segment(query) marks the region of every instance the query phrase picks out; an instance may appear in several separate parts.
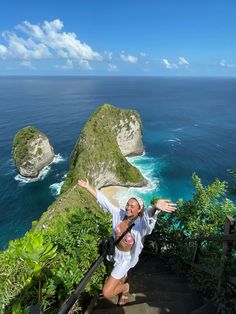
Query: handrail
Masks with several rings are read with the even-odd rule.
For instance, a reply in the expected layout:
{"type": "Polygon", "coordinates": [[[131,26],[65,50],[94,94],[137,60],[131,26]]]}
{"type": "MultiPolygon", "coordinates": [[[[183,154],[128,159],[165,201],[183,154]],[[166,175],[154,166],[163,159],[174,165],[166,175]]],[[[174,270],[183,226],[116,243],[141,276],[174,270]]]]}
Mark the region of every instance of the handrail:
{"type": "MultiPolygon", "coordinates": [[[[65,314],[69,312],[69,311],[75,303],[84,289],[87,283],[93,274],[103,261],[106,255],[110,253],[107,247],[106,247],[110,241],[107,239],[104,248],[102,245],[100,248],[102,251],[100,256],[90,268],[75,290],[70,296],[66,302],[63,306],[59,311],[58,314],[65,314]]],[[[122,239],[126,234],[126,233],[130,231],[135,224],[136,223],[132,223],[120,236],[119,238],[114,241],[114,245],[117,245],[122,239]]]]}
{"type": "Polygon", "coordinates": [[[83,291],[88,281],[89,281],[93,274],[97,269],[103,261],[105,257],[106,253],[105,251],[104,253],[100,255],[100,256],[94,263],[90,268],[75,290],[70,296],[62,307],[59,311],[58,314],[64,314],[68,313],[79,297],[80,295],[83,291]]]}
{"type": "MultiPolygon", "coordinates": [[[[225,227],[225,234],[220,236],[212,236],[206,237],[186,238],[188,237],[182,238],[183,242],[197,242],[197,247],[196,247],[192,261],[190,264],[192,266],[200,269],[199,265],[193,264],[197,261],[199,250],[200,250],[201,242],[206,241],[217,241],[225,243],[225,242],[230,243],[228,242],[236,241],[236,234],[231,233],[233,229],[234,225],[234,219],[227,217],[225,227]]],[[[92,264],[90,268],[81,281],[75,290],[63,305],[57,314],[67,314],[73,306],[78,299],[80,295],[83,291],[86,285],[94,273],[103,261],[106,255],[106,251],[104,251],[96,261],[92,264]]],[[[40,308],[32,308],[35,306],[31,306],[30,311],[31,314],[40,314],[40,308]]],[[[157,241],[167,243],[177,243],[180,241],[172,240],[159,239],[157,241]]],[[[234,283],[236,282],[236,277],[229,276],[224,279],[231,282],[234,283]]],[[[219,283],[219,288],[222,281],[220,278],[219,283]]],[[[206,268],[203,270],[207,272],[206,268]]],[[[210,274],[214,275],[213,273],[210,274]]]]}
{"type": "MultiPolygon", "coordinates": [[[[212,236],[207,237],[203,237],[189,238],[185,237],[187,238],[182,239],[183,242],[193,242],[202,241],[200,242],[207,241],[217,241],[221,242],[228,241],[236,241],[236,234],[232,234],[230,235],[212,236]]],[[[158,241],[168,243],[179,243],[180,240],[167,240],[160,238],[158,238],[158,241]]]]}
{"type": "MultiPolygon", "coordinates": [[[[72,307],[78,299],[80,295],[83,291],[86,285],[94,273],[103,261],[106,255],[106,252],[102,252],[102,253],[99,257],[91,266],[75,290],[63,305],[59,311],[58,314],[65,314],[69,312],[72,307]]],[[[41,314],[40,306],[37,304],[30,306],[30,314],[41,314]]]]}

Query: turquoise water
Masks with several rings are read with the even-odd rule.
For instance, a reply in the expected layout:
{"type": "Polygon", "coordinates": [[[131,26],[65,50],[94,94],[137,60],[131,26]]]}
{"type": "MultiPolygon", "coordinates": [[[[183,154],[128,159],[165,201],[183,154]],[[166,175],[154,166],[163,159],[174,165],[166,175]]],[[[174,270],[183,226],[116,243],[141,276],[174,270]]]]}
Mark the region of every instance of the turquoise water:
{"type": "MultiPolygon", "coordinates": [[[[129,160],[138,167],[149,180],[149,186],[141,190],[132,190],[128,192],[138,194],[148,203],[152,196],[157,194],[175,201],[179,198],[190,199],[194,191],[191,176],[194,171],[201,177],[204,184],[212,182],[216,177],[234,183],[228,174],[227,169],[236,167],[236,79],[184,78],[87,77],[35,78],[0,78],[0,104],[1,108],[0,127],[0,248],[6,248],[8,241],[21,236],[31,227],[32,221],[38,219],[56,197],[68,168],[69,157],[84,124],[97,107],[104,103],[109,103],[124,109],[128,108],[138,110],[141,116],[144,132],[143,137],[146,154],[129,160]],[[15,134],[18,130],[27,125],[33,125],[46,134],[54,148],[57,158],[37,181],[27,183],[18,176],[11,156],[12,141],[15,134]]],[[[120,195],[121,202],[125,202],[127,195],[120,195]]]]}

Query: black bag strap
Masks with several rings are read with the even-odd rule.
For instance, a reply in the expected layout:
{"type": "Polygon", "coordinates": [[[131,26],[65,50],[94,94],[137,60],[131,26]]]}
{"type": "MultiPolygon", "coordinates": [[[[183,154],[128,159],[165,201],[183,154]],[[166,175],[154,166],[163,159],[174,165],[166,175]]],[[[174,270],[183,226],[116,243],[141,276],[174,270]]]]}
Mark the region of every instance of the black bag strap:
{"type": "Polygon", "coordinates": [[[131,223],[133,224],[129,226],[126,230],[126,231],[123,232],[120,236],[115,242],[115,245],[119,243],[128,232],[130,232],[130,231],[135,224],[136,223],[131,223]]]}

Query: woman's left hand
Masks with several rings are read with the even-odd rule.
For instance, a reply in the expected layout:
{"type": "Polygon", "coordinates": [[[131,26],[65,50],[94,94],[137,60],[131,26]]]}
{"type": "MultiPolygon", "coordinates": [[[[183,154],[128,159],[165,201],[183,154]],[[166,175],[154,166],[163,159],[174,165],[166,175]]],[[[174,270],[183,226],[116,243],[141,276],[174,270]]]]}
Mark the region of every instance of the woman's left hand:
{"type": "Polygon", "coordinates": [[[173,203],[168,199],[161,199],[157,201],[156,206],[155,204],[156,209],[166,212],[171,213],[175,211],[176,209],[177,204],[173,203]]]}

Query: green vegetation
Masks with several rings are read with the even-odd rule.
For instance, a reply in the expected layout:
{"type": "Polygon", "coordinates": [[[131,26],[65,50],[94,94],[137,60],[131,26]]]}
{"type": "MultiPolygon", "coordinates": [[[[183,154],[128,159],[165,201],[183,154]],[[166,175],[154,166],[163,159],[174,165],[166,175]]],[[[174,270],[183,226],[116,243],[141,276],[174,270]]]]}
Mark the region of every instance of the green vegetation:
{"type": "MultiPolygon", "coordinates": [[[[147,238],[146,247],[154,251],[159,251],[160,239],[172,242],[175,241],[175,243],[166,244],[163,253],[167,258],[172,268],[180,275],[188,275],[194,286],[196,288],[208,298],[215,298],[221,311],[218,313],[235,313],[236,306],[233,302],[233,297],[236,291],[236,288],[231,285],[226,285],[220,295],[216,297],[215,293],[217,288],[217,280],[204,272],[190,270],[187,264],[191,262],[196,243],[192,242],[185,242],[182,240],[199,236],[221,235],[224,231],[225,219],[227,215],[236,218],[236,208],[233,202],[225,197],[227,189],[227,182],[222,182],[217,179],[211,184],[207,186],[203,186],[199,177],[194,173],[192,179],[196,190],[192,199],[187,201],[179,200],[176,213],[170,214],[161,214],[152,235],[147,238]]],[[[222,243],[207,241],[202,242],[198,264],[203,265],[216,274],[220,273],[220,264],[222,243]]],[[[236,259],[235,255],[236,245],[234,241],[234,258],[226,268],[226,272],[230,270],[230,276],[236,276],[236,259]]]]}
{"type": "Polygon", "coordinates": [[[110,105],[105,104],[96,110],[89,119],[83,129],[70,158],[70,165],[66,180],[62,189],[63,193],[75,185],[78,178],[88,178],[91,184],[96,185],[96,176],[103,173],[107,170],[111,171],[115,174],[122,184],[127,185],[127,184],[132,185],[143,182],[143,178],[139,170],[128,163],[128,162],[122,154],[117,143],[116,137],[121,128],[129,128],[131,120],[134,123],[134,117],[140,122],[139,114],[136,111],[119,109],[110,105]],[[124,121],[124,125],[120,125],[120,121],[124,121]]]}
{"type": "MultiPolygon", "coordinates": [[[[30,304],[40,303],[43,313],[57,313],[60,306],[76,287],[98,255],[97,244],[110,233],[111,223],[109,216],[101,211],[95,199],[87,192],[74,186],[78,178],[89,178],[94,185],[92,174],[103,170],[102,164],[111,167],[123,183],[137,182],[143,179],[139,171],[128,163],[121,153],[116,140],[116,135],[121,127],[129,128],[130,121],[135,117],[139,119],[137,112],[130,110],[124,111],[108,105],[104,105],[93,114],[84,128],[72,154],[68,178],[64,187],[64,191],[42,216],[38,222],[33,222],[33,229],[22,238],[14,241],[10,241],[8,250],[0,253],[0,313],[28,313],[30,304]],[[117,124],[121,119],[125,123],[122,125],[117,124]]],[[[25,161],[27,154],[29,141],[40,135],[45,136],[33,127],[26,127],[19,131],[14,138],[13,149],[12,153],[17,165],[25,161]]],[[[101,288],[105,273],[104,266],[101,266],[92,278],[86,288],[86,293],[91,294],[101,288]]]]}
{"type": "MultiPolygon", "coordinates": [[[[83,277],[90,266],[98,258],[98,252],[97,247],[98,241],[102,239],[110,233],[110,217],[99,209],[94,212],[86,208],[78,208],[73,208],[66,214],[57,214],[47,227],[42,230],[33,230],[27,233],[25,237],[14,241],[10,241],[8,250],[4,252],[0,252],[0,313],[28,313],[30,304],[40,303],[42,313],[57,313],[58,309],[78,284],[83,277]]],[[[86,288],[87,294],[93,294],[94,291],[101,288],[105,272],[105,266],[101,265],[88,284],[86,288]]]]}
{"type": "MultiPolygon", "coordinates": [[[[14,241],[10,241],[8,250],[0,253],[0,313],[29,313],[29,306],[39,302],[43,313],[56,313],[84,276],[90,266],[98,257],[97,243],[111,233],[111,218],[100,209],[95,199],[86,191],[75,186],[78,178],[88,178],[92,184],[96,186],[96,177],[107,169],[115,173],[122,183],[132,185],[143,180],[142,176],[138,170],[130,165],[121,153],[116,140],[117,133],[124,127],[128,129],[133,118],[140,119],[138,113],[132,110],[121,110],[109,105],[103,105],[96,110],[84,127],[70,158],[70,166],[66,181],[63,187],[63,192],[42,216],[38,222],[33,222],[33,229],[22,238],[14,241]]],[[[194,247],[192,243],[188,244],[183,242],[183,237],[187,238],[201,235],[222,234],[226,215],[230,214],[236,217],[236,207],[225,195],[227,188],[226,182],[221,182],[217,179],[210,185],[205,187],[197,175],[193,173],[193,181],[196,191],[191,201],[178,200],[178,210],[173,214],[160,214],[156,227],[151,236],[146,240],[146,248],[153,250],[158,250],[159,238],[171,241],[176,240],[175,244],[165,245],[164,255],[168,256],[170,265],[179,273],[187,273],[186,262],[190,261],[194,247]]],[[[17,164],[22,163],[26,155],[28,141],[42,133],[31,127],[26,127],[16,134],[13,145],[13,156],[17,164]]],[[[220,245],[215,242],[203,242],[199,263],[208,265],[216,273],[219,269],[219,261],[221,252],[220,245]]],[[[216,282],[204,273],[190,271],[189,275],[196,287],[208,297],[214,296],[216,282]]],[[[105,266],[101,265],[86,287],[86,294],[91,295],[101,287],[106,273],[105,266]]],[[[223,314],[234,308],[231,296],[235,293],[235,288],[226,286],[218,300],[223,314]]],[[[231,275],[236,275],[235,259],[231,266],[231,275]]],[[[156,202],[158,197],[151,201],[156,202]]]]}
{"type": "Polygon", "coordinates": [[[16,134],[13,141],[12,155],[18,168],[19,167],[28,159],[28,143],[33,140],[37,138],[39,135],[45,138],[46,138],[46,136],[35,128],[31,126],[30,126],[23,128],[19,131],[16,134]]]}
{"type": "MultiPolygon", "coordinates": [[[[232,178],[236,179],[236,169],[229,169],[227,170],[229,174],[230,174],[232,178]]],[[[229,190],[232,195],[236,195],[236,186],[231,186],[229,189],[229,190]]]]}

